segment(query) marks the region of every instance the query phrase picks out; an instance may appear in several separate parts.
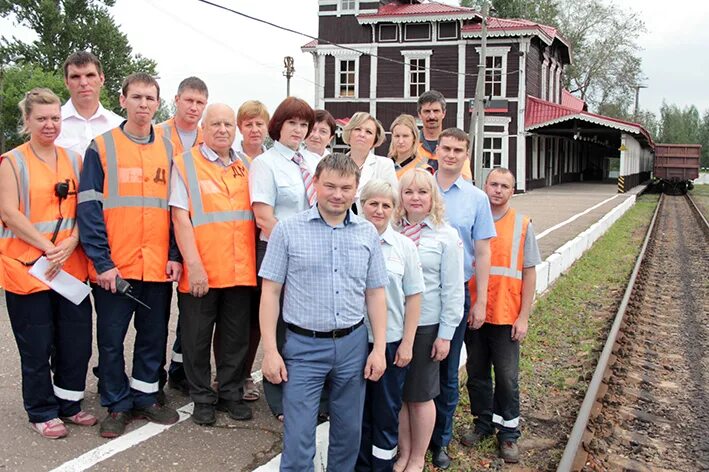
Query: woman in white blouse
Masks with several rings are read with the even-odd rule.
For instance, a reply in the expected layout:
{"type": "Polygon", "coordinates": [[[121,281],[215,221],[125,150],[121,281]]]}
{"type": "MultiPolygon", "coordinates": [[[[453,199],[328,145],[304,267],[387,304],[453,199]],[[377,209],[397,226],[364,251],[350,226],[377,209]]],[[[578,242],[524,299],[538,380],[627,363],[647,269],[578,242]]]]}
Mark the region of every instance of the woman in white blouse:
{"type": "Polygon", "coordinates": [[[418,168],[403,174],[400,183],[401,206],[397,212],[397,226],[401,233],[412,239],[417,246],[421,263],[425,288],[423,294],[419,323],[414,342],[413,356],[405,382],[399,428],[399,457],[393,471],[423,471],[426,451],[435,425],[436,411],[433,400],[440,392],[439,363],[448,356],[452,337],[463,316],[464,296],[463,245],[456,230],[444,221],[444,202],[433,176],[426,169],[418,168]]]}
{"type": "Polygon", "coordinates": [[[382,124],[367,112],[357,112],[351,118],[343,130],[343,141],[350,146],[349,157],[353,159],[360,169],[361,174],[353,210],[361,215],[360,190],[372,179],[381,179],[391,183],[394,190],[398,189],[398,183],[393,161],[386,157],[375,155],[373,150],[385,141],[385,132],[382,124]]]}

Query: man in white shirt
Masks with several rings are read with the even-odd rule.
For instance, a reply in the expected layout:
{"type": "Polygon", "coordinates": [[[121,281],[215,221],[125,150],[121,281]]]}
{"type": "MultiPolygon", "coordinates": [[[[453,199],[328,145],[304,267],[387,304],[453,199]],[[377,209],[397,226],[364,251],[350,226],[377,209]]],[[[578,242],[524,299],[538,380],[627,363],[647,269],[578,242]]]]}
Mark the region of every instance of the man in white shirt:
{"type": "Polygon", "coordinates": [[[83,156],[91,141],[97,136],[121,124],[124,118],[103,107],[99,101],[100,92],[105,80],[101,63],[95,55],[87,51],[78,51],[71,54],[64,63],[64,78],[65,84],[70,93],[70,98],[62,107],[62,131],[54,144],[74,151],[83,156]]]}

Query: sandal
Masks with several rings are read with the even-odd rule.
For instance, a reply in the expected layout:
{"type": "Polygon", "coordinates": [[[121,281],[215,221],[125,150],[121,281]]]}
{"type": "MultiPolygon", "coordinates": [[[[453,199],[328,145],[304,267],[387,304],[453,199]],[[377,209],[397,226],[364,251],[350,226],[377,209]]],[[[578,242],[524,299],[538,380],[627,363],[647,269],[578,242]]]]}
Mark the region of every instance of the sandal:
{"type": "Polygon", "coordinates": [[[62,417],[61,419],[66,422],[81,426],[92,426],[96,424],[98,420],[95,416],[85,411],[81,411],[73,416],[67,417],[62,417]]]}
{"type": "Polygon", "coordinates": [[[257,401],[260,397],[260,392],[258,388],[254,383],[252,378],[249,378],[245,381],[243,390],[244,392],[242,397],[244,401],[257,401]]]}
{"type": "Polygon", "coordinates": [[[58,418],[55,418],[45,422],[35,423],[31,423],[31,428],[37,432],[43,437],[49,439],[57,439],[62,438],[68,435],[68,431],[62,420],[58,418]]]}

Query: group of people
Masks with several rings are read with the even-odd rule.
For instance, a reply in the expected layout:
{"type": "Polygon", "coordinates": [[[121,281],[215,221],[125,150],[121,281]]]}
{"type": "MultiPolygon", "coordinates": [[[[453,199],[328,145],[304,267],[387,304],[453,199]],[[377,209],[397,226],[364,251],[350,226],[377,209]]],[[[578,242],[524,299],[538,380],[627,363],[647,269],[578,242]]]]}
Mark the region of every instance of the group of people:
{"type": "Polygon", "coordinates": [[[64,78],[71,97],[64,106],[49,89],[32,89],[20,103],[27,142],[3,155],[0,164],[0,260],[9,316],[21,358],[24,403],[31,427],[47,439],[67,436],[67,424],[94,426],[98,418],[81,408],[92,344],[92,306],[88,296],[76,306],[28,272],[41,257],[47,258],[46,280],[63,271],[91,284],[99,355],[96,372],[101,404],[108,412],[99,424],[101,437],[118,438],[134,417],[171,425],[179,414],[165,403],[165,385],[189,395],[194,403],[192,420],[199,425],[215,424],[217,409],[237,420],[252,419],[251,402],[262,394],[250,375],[260,343],[263,350],[264,393],[272,413],[285,424],[281,471],[313,470],[317,421],[330,417],[329,469],[423,471],[427,449],[437,467],[448,468],[462,345],[466,343],[469,397],[475,426],[461,435],[462,444],[474,446],[497,431],[501,457],[510,462],[518,461],[519,413],[519,344],[526,334],[540,257],[530,220],[509,208],[516,181],[508,169],[496,168],[487,175],[484,193],[471,183],[468,134],[457,128],[443,129],[446,99],[433,89],[418,98],[419,130],[414,116],[403,114],[392,122],[388,157],[374,154],[387,138],[383,125],[367,112],[355,112],[342,131],[348,154],[328,152],[337,128],[332,114],[289,96],[270,115],[262,102],[248,100],[236,112],[226,104],[210,103],[206,83],[193,76],[182,81],[175,97],[175,116],[164,123],[152,124],[160,102],[160,86],[150,75],[138,73],[124,79],[120,98],[125,120],[102,107],[98,98],[105,76],[95,55],[81,50],[65,60],[64,78]],[[173,283],[177,283],[179,319],[168,370],[166,351],[173,283]],[[131,319],[136,329],[131,375],[126,375],[124,342],[131,319]],[[212,381],[211,353],[216,360],[216,379],[212,381]]]}

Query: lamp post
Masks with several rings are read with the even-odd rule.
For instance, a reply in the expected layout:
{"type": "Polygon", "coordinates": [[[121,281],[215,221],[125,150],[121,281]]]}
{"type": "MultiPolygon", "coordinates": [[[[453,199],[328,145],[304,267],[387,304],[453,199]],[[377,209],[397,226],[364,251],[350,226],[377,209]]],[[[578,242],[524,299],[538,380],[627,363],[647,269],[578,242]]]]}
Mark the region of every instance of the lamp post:
{"type": "Polygon", "coordinates": [[[477,187],[482,188],[484,184],[482,173],[483,165],[484,125],[484,96],[486,65],[487,25],[487,20],[490,9],[489,3],[484,0],[482,8],[482,25],[480,54],[476,87],[476,91],[474,99],[473,112],[471,116],[470,131],[471,142],[470,151],[470,161],[472,168],[473,178],[477,187]]]}
{"type": "Polygon", "coordinates": [[[641,88],[648,88],[648,86],[643,84],[636,84],[635,86],[634,84],[635,92],[635,98],[634,117],[634,121],[637,123],[639,119],[639,92],[641,88]]]}
{"type": "Polygon", "coordinates": [[[290,95],[290,80],[295,72],[294,65],[294,59],[290,56],[286,56],[284,59],[284,65],[285,69],[283,73],[287,80],[287,97],[291,96],[290,95]]]}

